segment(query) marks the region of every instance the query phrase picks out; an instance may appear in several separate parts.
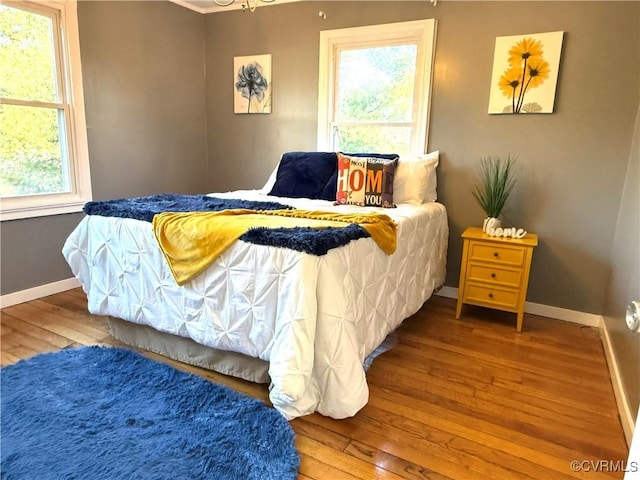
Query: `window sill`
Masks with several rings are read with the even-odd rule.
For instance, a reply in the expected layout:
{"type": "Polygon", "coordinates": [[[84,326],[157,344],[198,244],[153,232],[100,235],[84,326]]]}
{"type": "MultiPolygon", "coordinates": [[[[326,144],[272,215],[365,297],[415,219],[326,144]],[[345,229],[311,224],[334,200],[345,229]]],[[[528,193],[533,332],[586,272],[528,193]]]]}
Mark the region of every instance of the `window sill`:
{"type": "Polygon", "coordinates": [[[87,200],[77,200],[62,204],[46,205],[6,208],[4,201],[0,201],[2,211],[0,211],[0,222],[6,221],[64,214],[82,212],[83,207],[87,200]]]}

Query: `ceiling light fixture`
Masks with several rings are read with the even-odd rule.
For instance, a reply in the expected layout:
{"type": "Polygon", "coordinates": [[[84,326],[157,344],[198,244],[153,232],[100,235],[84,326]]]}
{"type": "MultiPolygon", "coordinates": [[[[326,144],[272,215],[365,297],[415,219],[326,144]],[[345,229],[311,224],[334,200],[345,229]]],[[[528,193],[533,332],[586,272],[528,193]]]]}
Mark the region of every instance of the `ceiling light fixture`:
{"type": "MultiPolygon", "coordinates": [[[[242,8],[244,12],[247,8],[250,12],[254,12],[258,6],[258,2],[272,3],[276,0],[241,0],[242,8]]],[[[225,7],[234,4],[236,0],[213,0],[217,5],[225,7]]]]}

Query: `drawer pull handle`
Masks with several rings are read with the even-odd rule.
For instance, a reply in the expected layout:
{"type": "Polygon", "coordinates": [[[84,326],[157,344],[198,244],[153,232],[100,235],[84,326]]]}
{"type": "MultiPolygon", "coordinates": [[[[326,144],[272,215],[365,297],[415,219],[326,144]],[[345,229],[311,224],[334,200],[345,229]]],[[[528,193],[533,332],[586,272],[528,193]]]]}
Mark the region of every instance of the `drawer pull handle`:
{"type": "Polygon", "coordinates": [[[499,253],[498,252],[494,252],[493,256],[497,258],[499,255],[499,253]]]}
{"type": "Polygon", "coordinates": [[[494,279],[496,278],[496,274],[492,272],[491,274],[491,278],[495,278],[494,279]]]}
{"type": "Polygon", "coordinates": [[[489,293],[488,296],[489,298],[493,298],[494,297],[493,293],[489,293]]]}

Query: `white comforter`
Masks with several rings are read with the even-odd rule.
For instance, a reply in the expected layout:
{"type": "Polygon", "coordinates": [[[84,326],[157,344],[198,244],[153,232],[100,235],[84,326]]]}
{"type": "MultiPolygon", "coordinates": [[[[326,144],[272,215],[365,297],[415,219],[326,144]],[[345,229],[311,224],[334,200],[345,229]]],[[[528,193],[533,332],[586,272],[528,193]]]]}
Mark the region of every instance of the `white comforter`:
{"type": "MultiPolygon", "coordinates": [[[[268,361],[271,380],[270,398],[274,406],[289,419],[317,411],[333,418],[351,417],[366,404],[369,394],[362,362],[403,320],[416,312],[437,287],[444,283],[448,230],[445,207],[436,202],[419,205],[401,204],[395,209],[379,209],[398,223],[398,249],[392,256],[385,255],[370,237],[356,240],[323,256],[315,256],[282,248],[255,245],[238,241],[201,275],[181,288],[176,284],[155,240],[150,223],[129,219],[86,216],[65,242],[63,254],[87,294],[91,313],[112,316],[152,327],[160,331],[191,338],[198,343],[219,349],[235,351],[268,361]]],[[[372,212],[371,208],[335,207],[328,201],[271,197],[257,190],[212,194],[219,197],[274,201],[306,209],[372,212]]]]}

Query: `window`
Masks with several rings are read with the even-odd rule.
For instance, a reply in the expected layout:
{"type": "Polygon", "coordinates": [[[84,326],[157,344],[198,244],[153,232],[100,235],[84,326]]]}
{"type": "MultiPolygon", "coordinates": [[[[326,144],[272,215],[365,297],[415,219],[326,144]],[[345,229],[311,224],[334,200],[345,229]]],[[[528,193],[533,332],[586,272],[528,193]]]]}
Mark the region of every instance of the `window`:
{"type": "Polygon", "coordinates": [[[80,211],[83,204],[91,198],[88,156],[80,63],[76,2],[13,2],[7,1],[0,5],[0,63],[4,66],[0,80],[0,123],[2,131],[0,138],[0,219],[5,220],[80,211]]]}
{"type": "Polygon", "coordinates": [[[358,152],[364,151],[397,153],[401,155],[425,153],[426,149],[432,67],[435,39],[435,19],[326,31],[322,31],[320,38],[318,150],[358,152]]]}

